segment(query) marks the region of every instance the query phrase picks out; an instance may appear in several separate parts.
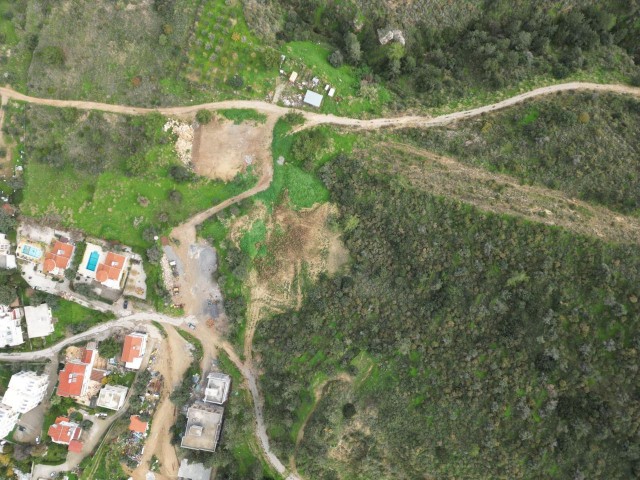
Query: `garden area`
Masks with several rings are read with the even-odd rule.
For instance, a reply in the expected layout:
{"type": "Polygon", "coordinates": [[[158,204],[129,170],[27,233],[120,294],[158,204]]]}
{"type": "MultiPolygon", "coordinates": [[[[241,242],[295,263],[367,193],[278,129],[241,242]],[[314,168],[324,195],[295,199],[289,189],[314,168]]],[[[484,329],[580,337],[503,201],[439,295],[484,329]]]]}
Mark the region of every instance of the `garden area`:
{"type": "Polygon", "coordinates": [[[262,97],[274,88],[280,54],[274,48],[265,45],[250,31],[244,19],[241,0],[205,0],[200,6],[190,34],[188,60],[186,66],[186,78],[202,86],[214,87],[217,93],[216,97],[226,98],[232,95],[244,97],[262,97]]]}

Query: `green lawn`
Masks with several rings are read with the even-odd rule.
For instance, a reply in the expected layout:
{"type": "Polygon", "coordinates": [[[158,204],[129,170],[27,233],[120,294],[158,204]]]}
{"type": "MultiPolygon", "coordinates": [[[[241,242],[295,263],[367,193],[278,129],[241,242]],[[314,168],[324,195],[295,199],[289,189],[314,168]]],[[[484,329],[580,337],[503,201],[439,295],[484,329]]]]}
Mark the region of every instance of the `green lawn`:
{"type": "Polygon", "coordinates": [[[267,116],[252,109],[223,109],[218,111],[223,117],[234,122],[234,124],[238,125],[244,122],[254,122],[263,124],[267,121],[267,116]]]}
{"type": "MultiPolygon", "coordinates": [[[[230,183],[217,182],[200,179],[192,183],[177,183],[167,175],[168,168],[153,166],[143,177],[129,177],[117,171],[108,171],[95,176],[74,171],[71,167],[65,167],[62,171],[50,166],[33,162],[25,170],[25,187],[22,211],[29,216],[38,217],[54,214],[67,226],[82,229],[88,234],[109,240],[116,240],[132,246],[145,247],[149,245],[141,236],[145,226],[154,225],[167,229],[192,215],[244,190],[254,182],[250,174],[230,183]],[[182,201],[178,204],[171,202],[167,197],[173,189],[182,193],[182,201]],[[163,224],[156,220],[159,214],[166,214],[169,220],[163,224]],[[55,177],[58,181],[50,183],[49,179],[55,177]],[[140,203],[143,196],[148,202],[140,203]]],[[[171,149],[171,146],[156,147],[163,150],[171,149]]]]}
{"type": "Polygon", "coordinates": [[[75,334],[86,330],[100,323],[113,319],[114,315],[110,313],[105,313],[89,309],[74,302],[68,301],[60,298],[57,305],[53,310],[53,315],[57,320],[54,326],[54,333],[47,338],[49,344],[51,344],[63,339],[69,333],[75,334]]]}

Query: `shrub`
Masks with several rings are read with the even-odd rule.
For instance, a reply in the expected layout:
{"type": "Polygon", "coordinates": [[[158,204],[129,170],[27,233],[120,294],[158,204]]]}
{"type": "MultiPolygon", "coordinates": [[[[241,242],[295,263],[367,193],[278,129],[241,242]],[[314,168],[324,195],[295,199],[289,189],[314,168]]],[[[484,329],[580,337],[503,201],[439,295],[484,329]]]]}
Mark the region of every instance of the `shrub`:
{"type": "Polygon", "coordinates": [[[234,75],[227,80],[227,85],[235,89],[237,89],[241,88],[244,84],[244,80],[241,76],[237,75],[234,75]]]}
{"type": "Polygon", "coordinates": [[[336,50],[329,56],[328,60],[331,65],[336,68],[338,68],[342,66],[344,62],[344,58],[342,53],[340,50],[336,50]]]}
{"type": "Polygon", "coordinates": [[[200,109],[196,114],[196,120],[199,124],[203,125],[207,124],[212,120],[213,116],[212,112],[210,110],[200,109]]]}

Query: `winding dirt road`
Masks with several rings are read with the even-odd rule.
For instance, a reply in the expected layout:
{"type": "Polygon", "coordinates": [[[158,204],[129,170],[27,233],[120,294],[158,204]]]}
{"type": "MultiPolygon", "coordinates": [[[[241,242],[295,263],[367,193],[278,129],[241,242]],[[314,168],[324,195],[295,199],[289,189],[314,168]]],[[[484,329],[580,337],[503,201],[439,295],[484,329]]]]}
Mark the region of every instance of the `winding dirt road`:
{"type": "Polygon", "coordinates": [[[303,129],[322,124],[329,124],[366,129],[417,127],[439,126],[505,108],[525,101],[529,99],[554,93],[574,90],[618,93],[640,97],[640,87],[634,87],[618,84],[601,84],[582,82],[571,82],[538,88],[509,98],[496,103],[464,111],[434,117],[424,116],[405,116],[364,120],[288,108],[261,101],[249,100],[232,100],[177,107],[146,108],[85,101],[38,98],[25,95],[7,87],[0,87],[0,96],[33,104],[85,110],[97,110],[114,113],[134,115],[140,115],[157,112],[167,115],[193,115],[200,109],[212,110],[236,108],[245,109],[253,109],[268,115],[280,116],[293,111],[301,113],[306,119],[303,129]]]}

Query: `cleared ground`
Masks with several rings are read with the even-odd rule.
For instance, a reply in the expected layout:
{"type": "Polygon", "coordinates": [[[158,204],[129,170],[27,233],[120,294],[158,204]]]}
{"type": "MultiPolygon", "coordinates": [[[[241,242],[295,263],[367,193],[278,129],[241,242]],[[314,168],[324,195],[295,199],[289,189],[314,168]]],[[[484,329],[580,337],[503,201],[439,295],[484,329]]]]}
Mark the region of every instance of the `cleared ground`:
{"type": "Polygon", "coordinates": [[[198,127],[195,132],[192,161],[195,172],[200,175],[208,178],[228,181],[232,179],[239,173],[262,159],[269,148],[272,134],[269,125],[246,122],[237,125],[230,121],[215,119],[208,124],[198,127]]]}

